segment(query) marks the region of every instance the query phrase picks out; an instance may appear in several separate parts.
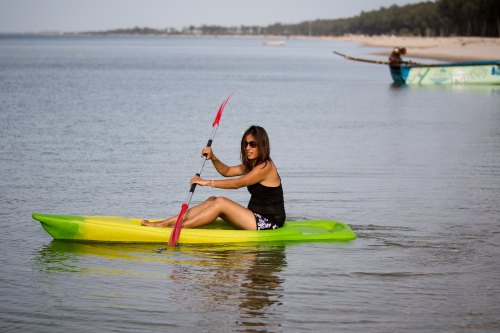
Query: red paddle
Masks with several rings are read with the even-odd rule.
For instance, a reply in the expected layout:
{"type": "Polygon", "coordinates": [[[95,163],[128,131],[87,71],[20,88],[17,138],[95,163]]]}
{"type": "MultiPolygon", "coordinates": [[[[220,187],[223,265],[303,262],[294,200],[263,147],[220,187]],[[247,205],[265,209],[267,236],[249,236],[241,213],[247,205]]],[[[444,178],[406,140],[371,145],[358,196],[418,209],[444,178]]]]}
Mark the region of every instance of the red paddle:
{"type": "MultiPolygon", "coordinates": [[[[182,226],[184,215],[188,208],[195,190],[197,184],[192,184],[186,201],[182,205],[181,210],[179,214],[176,222],[172,231],[171,232],[168,244],[170,246],[175,246],[179,238],[182,226]]],[[[211,136],[206,146],[211,147],[214,138],[224,109],[231,95],[229,95],[220,106],[217,113],[212,126],[213,128],[211,136]]],[[[201,176],[206,160],[206,153],[203,158],[203,162],[200,169],[196,175],[201,176]]]]}

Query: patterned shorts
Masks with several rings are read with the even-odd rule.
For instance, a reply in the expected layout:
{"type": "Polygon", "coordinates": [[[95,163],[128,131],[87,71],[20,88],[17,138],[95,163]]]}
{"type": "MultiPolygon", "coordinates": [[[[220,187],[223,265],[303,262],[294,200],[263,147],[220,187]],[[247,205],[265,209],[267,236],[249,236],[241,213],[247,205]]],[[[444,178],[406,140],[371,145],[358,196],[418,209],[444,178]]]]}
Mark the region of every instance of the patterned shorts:
{"type": "Polygon", "coordinates": [[[281,227],[273,218],[264,216],[260,214],[256,213],[253,213],[255,217],[256,220],[257,230],[262,230],[277,229],[281,227]]]}

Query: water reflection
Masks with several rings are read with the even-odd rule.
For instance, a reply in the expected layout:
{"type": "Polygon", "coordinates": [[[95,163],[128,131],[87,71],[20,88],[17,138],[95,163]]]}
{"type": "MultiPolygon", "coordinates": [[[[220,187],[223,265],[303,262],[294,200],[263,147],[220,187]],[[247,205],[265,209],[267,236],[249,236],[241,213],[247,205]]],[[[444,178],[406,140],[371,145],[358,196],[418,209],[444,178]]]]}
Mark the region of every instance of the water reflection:
{"type": "Polygon", "coordinates": [[[280,273],[287,265],[284,245],[206,246],[181,246],[164,252],[160,254],[156,252],[157,244],[106,244],[53,241],[36,253],[34,264],[38,271],[50,274],[50,280],[57,283],[59,279],[68,279],[68,273],[86,284],[86,288],[92,291],[94,297],[107,300],[111,308],[118,305],[116,297],[108,297],[111,290],[96,281],[118,281],[127,280],[128,284],[133,283],[131,278],[138,282],[136,291],[115,283],[113,292],[120,295],[120,302],[142,295],[138,307],[161,309],[165,314],[165,319],[169,325],[181,321],[186,328],[199,327],[220,328],[221,331],[234,331],[236,326],[238,332],[281,332],[284,322],[283,298],[284,294],[284,278],[280,273]],[[186,310],[182,319],[169,315],[180,309],[186,310]]]}
{"type": "Polygon", "coordinates": [[[489,96],[497,96],[500,92],[500,85],[471,84],[457,84],[435,85],[410,85],[395,83],[390,83],[390,91],[403,91],[407,89],[420,90],[440,91],[465,92],[489,96]]]}
{"type": "Polygon", "coordinates": [[[177,295],[176,299],[188,302],[187,307],[196,308],[201,315],[197,324],[198,327],[213,327],[218,315],[214,315],[223,312],[224,320],[218,323],[221,331],[233,330],[236,325],[238,332],[281,332],[284,321],[284,312],[282,300],[284,295],[283,278],[279,274],[286,265],[285,246],[255,246],[238,248],[222,249],[207,249],[190,253],[194,256],[213,259],[212,264],[201,271],[193,266],[177,265],[172,272],[172,280],[178,281],[182,286],[182,295],[177,295]]]}
{"type": "MultiPolygon", "coordinates": [[[[155,246],[146,244],[121,244],[89,243],[54,240],[42,248],[35,256],[35,264],[38,270],[49,273],[66,272],[70,272],[110,274],[114,274],[114,267],[129,267],[123,265],[120,261],[163,262],[173,262],[172,259],[165,257],[163,258],[155,257],[152,252],[155,246]],[[108,259],[108,261],[93,261],[89,259],[94,258],[108,259]],[[83,265],[81,261],[88,261],[88,265],[83,265]]],[[[134,273],[131,269],[130,274],[134,273]]]]}

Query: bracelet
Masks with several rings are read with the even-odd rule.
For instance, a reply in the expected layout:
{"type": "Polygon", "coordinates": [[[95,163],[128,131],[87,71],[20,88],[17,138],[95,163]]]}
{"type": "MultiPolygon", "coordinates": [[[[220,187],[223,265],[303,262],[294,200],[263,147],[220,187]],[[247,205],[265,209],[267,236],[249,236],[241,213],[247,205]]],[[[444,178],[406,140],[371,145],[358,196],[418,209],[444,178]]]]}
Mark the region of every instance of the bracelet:
{"type": "Polygon", "coordinates": [[[211,180],[211,186],[213,190],[214,187],[214,179],[211,180]]]}

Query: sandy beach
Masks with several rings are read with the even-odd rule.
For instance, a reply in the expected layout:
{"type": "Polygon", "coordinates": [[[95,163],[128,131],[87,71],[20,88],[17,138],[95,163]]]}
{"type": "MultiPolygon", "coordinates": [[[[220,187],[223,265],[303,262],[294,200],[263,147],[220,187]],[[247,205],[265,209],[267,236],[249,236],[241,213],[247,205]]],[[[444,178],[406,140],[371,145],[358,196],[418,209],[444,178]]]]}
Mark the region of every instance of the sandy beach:
{"type": "Polygon", "coordinates": [[[406,47],[407,51],[406,58],[418,58],[433,59],[447,61],[468,61],[491,60],[500,60],[500,38],[464,37],[408,37],[386,36],[374,36],[352,35],[340,37],[338,39],[349,42],[360,43],[364,45],[381,48],[387,48],[387,52],[379,52],[375,54],[381,55],[385,54],[389,55],[393,47],[406,47]]]}

